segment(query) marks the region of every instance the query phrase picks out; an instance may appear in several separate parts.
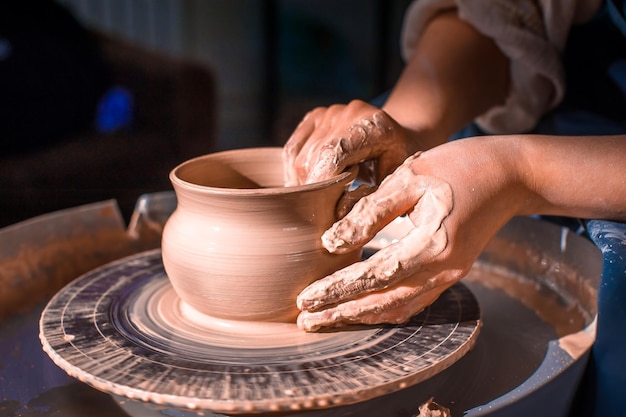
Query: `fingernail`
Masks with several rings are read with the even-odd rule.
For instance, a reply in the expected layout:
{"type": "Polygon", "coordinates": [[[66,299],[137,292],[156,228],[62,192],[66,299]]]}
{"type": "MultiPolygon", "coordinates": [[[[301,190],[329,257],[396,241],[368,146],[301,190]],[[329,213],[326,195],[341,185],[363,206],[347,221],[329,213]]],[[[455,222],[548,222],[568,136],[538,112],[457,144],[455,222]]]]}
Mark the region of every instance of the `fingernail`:
{"type": "Polygon", "coordinates": [[[344,240],[340,238],[335,236],[331,233],[326,232],[322,236],[322,243],[325,248],[331,253],[341,252],[343,250],[349,247],[349,244],[344,240]]]}
{"type": "Polygon", "coordinates": [[[315,323],[314,321],[310,321],[308,318],[308,314],[306,313],[301,313],[297,318],[297,327],[302,330],[306,332],[313,332],[318,330],[322,327],[320,325],[315,323]]]}
{"type": "Polygon", "coordinates": [[[315,308],[323,304],[319,299],[316,299],[316,293],[317,292],[305,289],[296,299],[296,304],[299,310],[304,311],[310,310],[315,308]]]}
{"type": "Polygon", "coordinates": [[[353,238],[356,232],[355,228],[351,224],[346,218],[337,222],[322,235],[322,245],[331,253],[343,253],[349,251],[353,245],[352,239],[346,239],[346,234],[353,238]]]}

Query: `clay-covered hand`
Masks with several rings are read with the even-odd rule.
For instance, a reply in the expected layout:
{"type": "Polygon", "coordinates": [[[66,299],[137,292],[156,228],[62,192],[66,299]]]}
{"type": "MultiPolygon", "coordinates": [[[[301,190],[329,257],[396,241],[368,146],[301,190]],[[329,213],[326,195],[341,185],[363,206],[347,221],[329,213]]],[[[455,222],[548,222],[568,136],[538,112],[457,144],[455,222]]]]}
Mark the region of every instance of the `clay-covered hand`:
{"type": "Polygon", "coordinates": [[[297,305],[301,312],[298,318],[298,327],[307,331],[353,323],[373,324],[382,323],[403,323],[435,301],[441,293],[462,278],[467,272],[486,244],[497,231],[518,209],[517,202],[523,200],[512,185],[507,170],[507,159],[490,153],[489,139],[452,142],[411,156],[393,173],[386,178],[375,192],[359,200],[350,212],[330,228],[323,236],[323,245],[333,254],[359,249],[388,223],[400,215],[407,213],[414,227],[402,239],[380,250],[369,258],[351,265],[313,283],[301,292],[297,299],[297,305]]]}
{"type": "Polygon", "coordinates": [[[339,104],[328,107],[318,107],[308,113],[300,123],[284,146],[283,157],[285,169],[285,185],[295,185],[316,182],[329,178],[343,171],[348,167],[367,161],[373,162],[373,172],[360,172],[359,176],[375,183],[390,173],[414,152],[408,131],[401,126],[382,110],[363,101],[355,100],[346,105],[339,104]]]}

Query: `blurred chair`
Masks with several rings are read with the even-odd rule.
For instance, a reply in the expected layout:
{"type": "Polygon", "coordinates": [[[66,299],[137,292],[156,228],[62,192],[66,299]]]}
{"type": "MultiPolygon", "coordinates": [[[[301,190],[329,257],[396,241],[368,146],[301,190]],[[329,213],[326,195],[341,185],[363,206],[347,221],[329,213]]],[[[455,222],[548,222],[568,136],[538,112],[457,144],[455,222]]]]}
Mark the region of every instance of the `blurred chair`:
{"type": "Polygon", "coordinates": [[[104,33],[92,32],[101,52],[102,58],[110,76],[110,88],[126,93],[131,105],[128,123],[115,129],[91,126],[45,146],[0,156],[0,227],[56,210],[108,199],[116,199],[125,218],[129,218],[140,194],[171,189],[167,174],[173,167],[184,160],[211,151],[216,141],[217,110],[216,83],[212,69],[203,64],[158,53],[104,33]]]}

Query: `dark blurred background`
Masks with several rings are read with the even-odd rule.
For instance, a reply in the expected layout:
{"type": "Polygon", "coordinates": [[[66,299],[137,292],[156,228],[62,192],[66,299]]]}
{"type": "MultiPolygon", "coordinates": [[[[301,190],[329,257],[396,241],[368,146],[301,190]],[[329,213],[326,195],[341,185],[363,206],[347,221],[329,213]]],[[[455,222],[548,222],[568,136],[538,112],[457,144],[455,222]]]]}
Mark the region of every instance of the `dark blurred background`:
{"type": "Polygon", "coordinates": [[[370,100],[389,89],[401,70],[399,39],[402,17],[410,0],[1,0],[0,5],[0,141],[0,227],[44,213],[111,198],[118,200],[123,214],[128,218],[140,194],[170,189],[168,173],[177,164],[190,157],[218,150],[258,146],[282,146],[303,115],[315,106],[347,102],[355,98],[370,100]]]}

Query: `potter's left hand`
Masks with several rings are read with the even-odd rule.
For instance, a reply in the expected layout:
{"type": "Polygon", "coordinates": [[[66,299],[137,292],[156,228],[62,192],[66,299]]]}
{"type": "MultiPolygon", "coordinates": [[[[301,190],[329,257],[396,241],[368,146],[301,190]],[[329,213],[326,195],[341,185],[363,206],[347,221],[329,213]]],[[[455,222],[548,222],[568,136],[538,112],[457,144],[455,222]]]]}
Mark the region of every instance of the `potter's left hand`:
{"type": "Polygon", "coordinates": [[[333,225],[322,237],[323,244],[330,252],[342,253],[360,248],[387,224],[398,216],[407,213],[414,227],[402,239],[380,250],[368,259],[351,265],[311,284],[297,297],[297,306],[302,311],[298,318],[298,327],[307,331],[353,323],[373,324],[382,323],[403,323],[435,301],[442,292],[462,278],[468,271],[487,243],[500,227],[515,214],[524,199],[524,193],[511,186],[510,168],[507,161],[515,158],[510,149],[503,147],[494,152],[487,138],[452,142],[409,157],[397,170],[386,178],[374,193],[362,198],[346,216],[333,225]]]}
{"type": "Polygon", "coordinates": [[[360,178],[367,182],[375,183],[390,173],[417,149],[409,130],[401,126],[384,111],[360,100],[354,100],[346,105],[337,104],[329,107],[319,107],[309,112],[300,123],[284,146],[283,157],[285,169],[285,185],[295,185],[316,182],[329,178],[340,173],[350,166],[357,165],[365,161],[371,162],[361,166],[360,178]]]}

